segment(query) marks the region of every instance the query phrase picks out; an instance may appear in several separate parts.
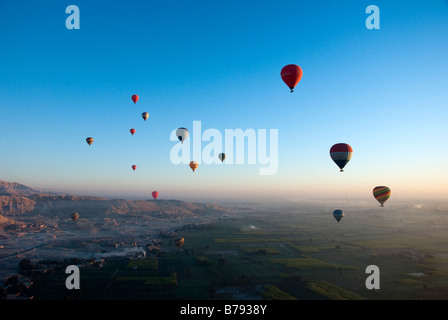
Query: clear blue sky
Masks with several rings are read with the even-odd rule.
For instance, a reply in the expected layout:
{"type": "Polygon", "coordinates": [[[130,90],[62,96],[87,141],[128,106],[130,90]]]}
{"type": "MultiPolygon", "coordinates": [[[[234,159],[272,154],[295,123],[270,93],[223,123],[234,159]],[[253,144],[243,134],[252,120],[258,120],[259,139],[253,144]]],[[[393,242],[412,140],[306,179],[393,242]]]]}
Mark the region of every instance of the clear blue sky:
{"type": "Polygon", "coordinates": [[[350,196],[372,199],[371,190],[378,185],[389,185],[395,198],[418,197],[446,198],[448,194],[448,79],[448,1],[155,1],[85,1],[38,0],[32,1],[0,1],[0,179],[19,182],[31,186],[80,194],[148,198],[153,190],[159,190],[160,198],[235,197],[309,198],[350,196]],[[187,165],[173,165],[170,160],[170,150],[177,143],[169,140],[171,131],[179,127],[191,128],[194,121],[201,121],[203,130],[213,128],[222,132],[226,129],[279,129],[278,172],[270,176],[259,176],[260,165],[201,165],[194,174],[187,165]],[[329,156],[329,147],[338,142],[350,143],[355,152],[344,173],[340,172],[329,156]],[[303,78],[292,95],[280,77],[281,67],[292,63],[302,66],[303,78]],[[380,30],[370,30],[365,27],[366,6],[376,4],[380,10],[380,30]],[[74,4],[80,8],[80,30],[67,30],[65,7],[74,4]],[[141,98],[134,106],[131,94],[138,94],[141,98]],[[145,111],[151,115],[145,123],[140,115],[145,111]],[[89,147],[85,141],[91,135],[96,141],[89,147]],[[129,132],[130,127],[137,130],[133,137],[129,132]],[[138,166],[134,173],[131,168],[132,163],[138,166]]]}

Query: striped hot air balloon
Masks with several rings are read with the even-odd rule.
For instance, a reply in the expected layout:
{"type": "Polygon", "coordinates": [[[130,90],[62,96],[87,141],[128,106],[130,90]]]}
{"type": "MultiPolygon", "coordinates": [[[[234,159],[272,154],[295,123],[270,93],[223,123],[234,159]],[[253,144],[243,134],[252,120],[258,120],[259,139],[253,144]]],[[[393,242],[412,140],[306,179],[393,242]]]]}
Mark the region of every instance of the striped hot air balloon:
{"type": "Polygon", "coordinates": [[[373,195],[377,201],[381,204],[381,207],[384,207],[384,203],[389,199],[391,191],[390,190],[387,186],[378,186],[373,189],[373,195]]]}
{"type": "Polygon", "coordinates": [[[92,137],[88,137],[87,139],[86,137],[86,142],[90,145],[93,143],[94,139],[92,137]]]}
{"type": "Polygon", "coordinates": [[[79,214],[75,212],[75,214],[74,212],[71,216],[71,218],[73,221],[77,221],[79,217],[79,214]]]}
{"type": "Polygon", "coordinates": [[[350,160],[352,156],[353,152],[353,150],[351,146],[345,143],[339,143],[334,145],[333,145],[330,150],[330,155],[332,159],[340,169],[340,172],[343,172],[343,169],[350,160]]]}
{"type": "Polygon", "coordinates": [[[147,112],[143,112],[142,114],[142,118],[146,121],[148,119],[149,115],[147,112]]]}

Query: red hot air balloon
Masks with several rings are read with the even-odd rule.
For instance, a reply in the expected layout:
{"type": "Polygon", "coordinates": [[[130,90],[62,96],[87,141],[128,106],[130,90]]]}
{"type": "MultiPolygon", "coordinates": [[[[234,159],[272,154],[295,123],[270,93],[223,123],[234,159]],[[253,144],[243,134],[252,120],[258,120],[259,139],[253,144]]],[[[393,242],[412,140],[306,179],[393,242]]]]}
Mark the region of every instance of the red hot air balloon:
{"type": "Polygon", "coordinates": [[[157,198],[159,194],[157,191],[153,191],[152,194],[153,198],[156,199],[157,199],[157,198]]]}
{"type": "Polygon", "coordinates": [[[133,103],[134,101],[134,105],[139,99],[139,96],[135,94],[133,96],[132,94],[132,98],[131,96],[133,103]]]}
{"type": "Polygon", "coordinates": [[[135,171],[137,167],[136,165],[132,165],[132,169],[135,171]]]}
{"type": "Polygon", "coordinates": [[[303,73],[302,68],[297,65],[293,64],[289,64],[282,68],[281,73],[281,78],[290,89],[291,94],[292,93],[296,85],[298,84],[302,77],[303,73]]]}
{"type": "Polygon", "coordinates": [[[136,131],[135,129],[134,129],[130,129],[130,132],[133,136],[136,131]]]}

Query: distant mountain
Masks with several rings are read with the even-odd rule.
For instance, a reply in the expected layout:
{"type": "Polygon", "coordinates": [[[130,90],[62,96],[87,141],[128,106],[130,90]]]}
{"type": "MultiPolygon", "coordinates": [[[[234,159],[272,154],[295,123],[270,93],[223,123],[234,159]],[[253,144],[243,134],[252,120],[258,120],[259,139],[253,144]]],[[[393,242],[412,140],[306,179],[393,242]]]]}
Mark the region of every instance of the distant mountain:
{"type": "Polygon", "coordinates": [[[8,182],[1,180],[0,181],[0,196],[25,196],[25,197],[40,193],[39,191],[18,183],[14,182],[8,182]]]}
{"type": "Polygon", "coordinates": [[[35,189],[13,182],[8,182],[0,180],[0,214],[4,217],[16,217],[29,214],[43,216],[68,216],[74,212],[79,212],[83,218],[95,217],[112,215],[143,214],[161,217],[180,216],[193,216],[198,214],[217,213],[225,213],[226,209],[215,204],[211,203],[197,203],[175,200],[140,200],[108,199],[96,197],[69,195],[64,195],[48,192],[42,193],[35,189]]]}

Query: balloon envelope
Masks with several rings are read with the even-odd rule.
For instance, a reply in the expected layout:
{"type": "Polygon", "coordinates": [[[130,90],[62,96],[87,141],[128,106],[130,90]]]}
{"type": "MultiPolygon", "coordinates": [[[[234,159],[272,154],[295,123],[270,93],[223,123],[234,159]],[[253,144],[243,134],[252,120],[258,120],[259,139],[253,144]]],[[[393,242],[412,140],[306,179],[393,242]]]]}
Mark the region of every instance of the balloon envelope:
{"type": "Polygon", "coordinates": [[[142,118],[146,121],[149,116],[150,115],[146,112],[145,112],[143,113],[142,114],[142,118]]]}
{"type": "Polygon", "coordinates": [[[86,140],[86,142],[90,145],[93,143],[94,139],[92,137],[88,137],[86,140]]]}
{"type": "Polygon", "coordinates": [[[303,73],[302,68],[297,65],[293,64],[289,64],[289,65],[284,66],[281,71],[281,78],[290,89],[292,93],[294,91],[293,90],[299,82],[301,80],[303,73]]]}
{"type": "Polygon", "coordinates": [[[198,166],[198,163],[195,161],[191,161],[189,165],[190,165],[190,167],[193,171],[194,172],[198,166]]]}
{"type": "Polygon", "coordinates": [[[350,160],[352,156],[353,152],[353,150],[351,146],[345,143],[339,143],[334,145],[333,145],[330,150],[330,155],[332,159],[340,169],[341,172],[343,172],[343,169],[350,160]]]}
{"type": "Polygon", "coordinates": [[[75,221],[79,218],[79,214],[77,213],[73,213],[71,216],[72,220],[75,221]]]}
{"type": "Polygon", "coordinates": [[[136,165],[132,165],[132,169],[135,171],[137,167],[136,165]]]}
{"type": "Polygon", "coordinates": [[[339,209],[335,210],[334,210],[333,214],[334,218],[338,221],[339,224],[339,222],[342,218],[344,215],[343,211],[339,209]]]}
{"type": "Polygon", "coordinates": [[[218,156],[221,161],[223,162],[224,161],[226,156],[225,153],[220,153],[218,156]]]}
{"type": "Polygon", "coordinates": [[[174,241],[177,247],[181,247],[184,243],[184,238],[182,237],[178,238],[177,237],[174,241]]]}
{"type": "Polygon", "coordinates": [[[157,191],[153,191],[152,194],[153,198],[156,199],[157,199],[157,198],[159,194],[157,191]]]}
{"type": "Polygon", "coordinates": [[[135,129],[130,129],[130,133],[133,135],[136,131],[135,129]]]}
{"type": "Polygon", "coordinates": [[[381,205],[381,207],[384,207],[384,203],[389,199],[391,193],[390,189],[386,186],[378,186],[373,189],[373,194],[375,198],[381,205]]]}
{"type": "Polygon", "coordinates": [[[188,129],[181,127],[176,130],[176,135],[181,142],[182,143],[188,138],[189,134],[189,133],[188,129]]]}
{"type": "Polygon", "coordinates": [[[134,101],[134,105],[139,99],[139,96],[135,94],[133,96],[132,94],[132,98],[131,96],[133,103],[134,101]]]}

